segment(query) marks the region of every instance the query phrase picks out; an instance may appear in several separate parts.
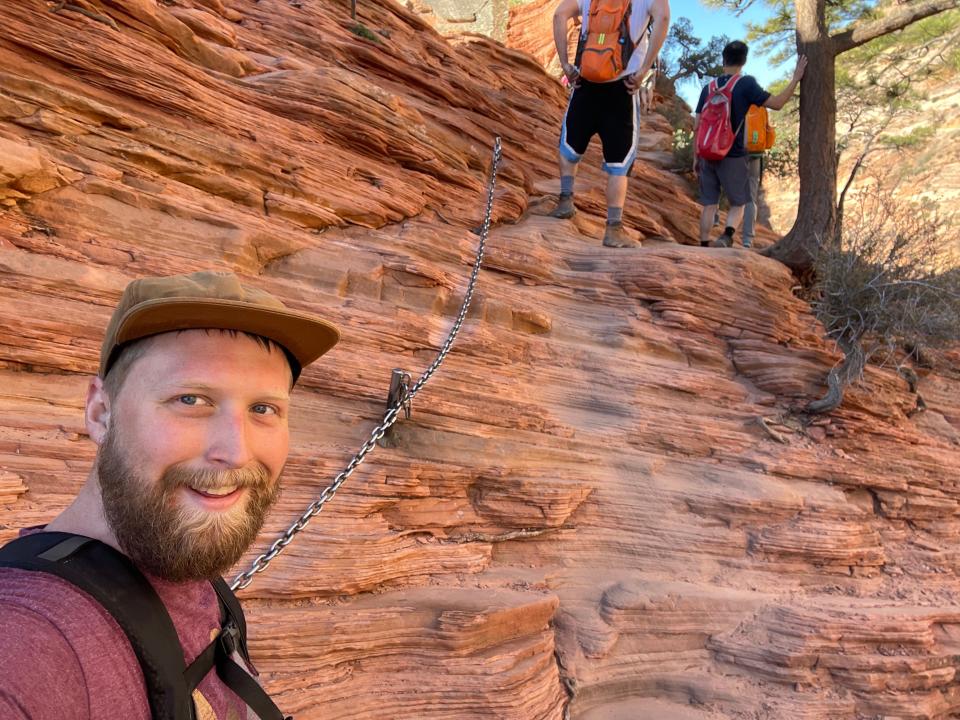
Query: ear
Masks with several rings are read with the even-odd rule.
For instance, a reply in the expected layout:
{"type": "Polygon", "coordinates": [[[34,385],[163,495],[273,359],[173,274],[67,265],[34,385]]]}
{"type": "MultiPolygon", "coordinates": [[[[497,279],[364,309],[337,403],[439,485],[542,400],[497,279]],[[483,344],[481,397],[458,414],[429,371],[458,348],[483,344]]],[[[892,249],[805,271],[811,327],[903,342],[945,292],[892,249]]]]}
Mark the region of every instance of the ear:
{"type": "Polygon", "coordinates": [[[102,378],[95,377],[89,382],[85,408],[85,421],[87,430],[90,437],[98,446],[102,444],[110,425],[111,411],[110,399],[104,387],[102,378]]]}

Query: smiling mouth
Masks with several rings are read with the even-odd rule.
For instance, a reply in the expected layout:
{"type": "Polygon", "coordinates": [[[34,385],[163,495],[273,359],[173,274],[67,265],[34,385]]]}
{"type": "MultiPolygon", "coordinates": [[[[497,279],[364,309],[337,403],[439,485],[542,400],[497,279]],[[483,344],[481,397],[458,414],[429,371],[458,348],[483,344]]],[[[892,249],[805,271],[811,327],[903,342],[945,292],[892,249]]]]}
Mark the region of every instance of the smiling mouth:
{"type": "Polygon", "coordinates": [[[225,498],[237,492],[239,488],[238,484],[219,488],[208,488],[202,489],[192,486],[188,486],[192,491],[202,496],[212,498],[225,498]]]}

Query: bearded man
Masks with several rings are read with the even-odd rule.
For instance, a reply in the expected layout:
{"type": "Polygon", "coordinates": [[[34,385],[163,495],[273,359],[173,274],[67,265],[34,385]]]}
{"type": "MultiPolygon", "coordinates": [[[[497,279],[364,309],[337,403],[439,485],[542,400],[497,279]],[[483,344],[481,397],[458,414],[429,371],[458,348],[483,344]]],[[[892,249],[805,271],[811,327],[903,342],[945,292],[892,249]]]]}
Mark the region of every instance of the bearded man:
{"type": "Polygon", "coordinates": [[[46,526],[27,530],[0,552],[0,718],[7,720],[140,720],[188,717],[207,720],[283,717],[247,673],[256,673],[234,635],[245,628],[239,608],[220,576],[236,563],[255,538],[278,494],[280,476],[288,455],[290,393],[302,369],[337,344],[340,332],[325,320],[290,310],[268,293],[243,286],[232,273],[199,272],[192,275],[141,279],[128,284],[106,330],[98,376],[90,380],[85,407],[86,428],[98,448],[95,462],[75,500],[46,526]],[[164,645],[145,633],[143,626],[174,645],[173,663],[186,678],[165,676],[164,645]]]}

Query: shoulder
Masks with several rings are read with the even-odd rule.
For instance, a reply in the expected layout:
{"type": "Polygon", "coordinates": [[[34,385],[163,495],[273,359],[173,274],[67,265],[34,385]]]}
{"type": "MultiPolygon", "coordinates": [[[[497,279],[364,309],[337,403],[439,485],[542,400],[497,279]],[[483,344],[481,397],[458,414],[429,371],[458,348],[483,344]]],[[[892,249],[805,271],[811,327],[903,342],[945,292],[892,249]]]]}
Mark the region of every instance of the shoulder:
{"type": "Polygon", "coordinates": [[[754,95],[766,92],[759,83],[754,76],[745,74],[741,76],[736,87],[736,90],[745,95],[754,95]]]}
{"type": "Polygon", "coordinates": [[[27,716],[36,720],[86,718],[109,710],[111,703],[123,718],[149,717],[143,680],[138,661],[123,632],[106,610],[85,593],[66,581],[43,573],[3,568],[0,572],[0,685],[21,707],[31,709],[27,716]],[[74,714],[64,715],[63,708],[74,708],[74,714]]]}
{"type": "Polygon", "coordinates": [[[633,0],[632,9],[634,17],[639,16],[644,16],[666,12],[669,13],[669,4],[668,0],[633,0]]]}
{"type": "Polygon", "coordinates": [[[57,619],[59,601],[53,598],[66,598],[72,594],[69,589],[60,586],[63,581],[31,572],[0,568],[0,686],[4,691],[4,701],[16,708],[23,718],[56,718],[57,707],[74,709],[76,713],[67,717],[88,718],[88,694],[81,664],[71,643],[57,619]]]}
{"type": "Polygon", "coordinates": [[[670,13],[670,7],[669,0],[645,0],[648,4],[648,10],[653,14],[669,17],[670,13]]]}
{"type": "Polygon", "coordinates": [[[739,94],[746,99],[752,104],[762,105],[770,95],[759,83],[753,75],[742,75],[735,90],[739,94]]]}
{"type": "Polygon", "coordinates": [[[105,609],[84,592],[66,580],[46,573],[0,567],[0,604],[6,611],[15,608],[34,613],[59,626],[68,627],[81,620],[99,625],[112,625],[122,636],[122,631],[105,609]]]}

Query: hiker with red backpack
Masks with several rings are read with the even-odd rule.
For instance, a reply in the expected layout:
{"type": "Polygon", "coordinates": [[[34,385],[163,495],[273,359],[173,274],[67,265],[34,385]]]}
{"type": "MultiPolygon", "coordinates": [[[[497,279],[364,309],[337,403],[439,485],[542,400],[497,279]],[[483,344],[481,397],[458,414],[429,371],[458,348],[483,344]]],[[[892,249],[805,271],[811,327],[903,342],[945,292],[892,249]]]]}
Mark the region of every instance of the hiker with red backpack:
{"type": "Polygon", "coordinates": [[[707,247],[722,188],[730,203],[723,234],[712,243],[718,247],[732,247],[736,230],[744,215],[745,206],[753,200],[748,152],[745,140],[747,115],[752,106],[780,111],[794,93],[805,71],[807,60],[801,55],[789,84],[779,94],[772,95],[761,87],[753,76],[741,74],[749,53],[747,45],[739,40],[727,44],[723,51],[723,74],[703,88],[697,105],[694,128],[695,148],[693,171],[699,178],[700,201],[703,207],[700,222],[700,244],[707,247]]]}
{"type": "Polygon", "coordinates": [[[575,216],[574,187],[578,164],[595,134],[600,136],[604,159],[602,167],[608,176],[606,189],[607,219],[603,243],[607,247],[638,247],[640,243],[628,236],[623,227],[622,218],[629,174],[636,156],[639,136],[640,110],[638,92],[659,53],[668,32],[670,12],[668,0],[562,0],[554,15],[554,37],[560,64],[572,90],[562,125],[559,146],[561,189],[558,206],[551,214],[559,219],[575,216]],[[567,27],[570,21],[580,17],[582,25],[574,64],[569,63],[567,43],[567,27]],[[652,29],[648,40],[646,30],[652,22],[652,29]]]}

